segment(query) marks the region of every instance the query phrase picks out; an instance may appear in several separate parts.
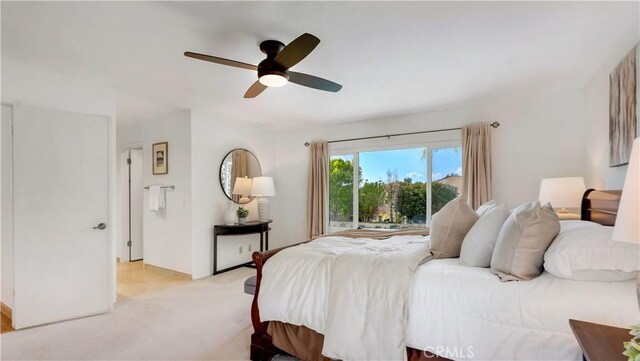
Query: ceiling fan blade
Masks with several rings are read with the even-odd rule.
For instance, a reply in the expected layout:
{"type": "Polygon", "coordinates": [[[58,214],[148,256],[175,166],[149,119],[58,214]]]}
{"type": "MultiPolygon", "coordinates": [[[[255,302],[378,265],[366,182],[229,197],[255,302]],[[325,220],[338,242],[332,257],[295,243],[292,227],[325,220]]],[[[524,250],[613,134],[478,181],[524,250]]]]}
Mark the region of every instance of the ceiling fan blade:
{"type": "Polygon", "coordinates": [[[342,89],[342,85],[336,83],[328,80],[307,74],[289,71],[289,81],[297,84],[316,89],[326,91],[333,92],[337,92],[342,89]]]}
{"type": "Polygon", "coordinates": [[[264,90],[268,87],[264,85],[258,80],[250,87],[244,95],[244,98],[254,98],[264,91],[264,90]]]}
{"type": "Polygon", "coordinates": [[[224,65],[236,67],[251,70],[257,70],[257,66],[228,59],[213,56],[209,55],[196,53],[192,52],[185,52],[184,55],[195,59],[202,60],[219,64],[224,65]]]}
{"type": "Polygon", "coordinates": [[[295,65],[303,59],[313,51],[315,47],[319,44],[320,40],[313,35],[306,33],[300,36],[287,45],[275,58],[275,61],[287,69],[295,65]]]}

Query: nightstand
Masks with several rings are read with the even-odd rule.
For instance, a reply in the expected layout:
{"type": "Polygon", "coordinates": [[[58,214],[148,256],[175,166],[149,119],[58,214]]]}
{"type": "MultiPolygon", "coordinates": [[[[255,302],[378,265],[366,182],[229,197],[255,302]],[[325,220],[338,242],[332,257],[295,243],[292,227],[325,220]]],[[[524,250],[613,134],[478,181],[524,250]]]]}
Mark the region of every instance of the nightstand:
{"type": "Polygon", "coordinates": [[[560,221],[567,220],[579,220],[581,219],[581,215],[579,213],[567,212],[556,212],[560,221]]]}
{"type": "Polygon", "coordinates": [[[632,337],[629,333],[629,329],[615,327],[575,320],[568,320],[571,328],[581,348],[583,355],[583,359],[587,361],[626,361],[629,359],[621,353],[624,351],[623,342],[630,341],[632,337]]]}

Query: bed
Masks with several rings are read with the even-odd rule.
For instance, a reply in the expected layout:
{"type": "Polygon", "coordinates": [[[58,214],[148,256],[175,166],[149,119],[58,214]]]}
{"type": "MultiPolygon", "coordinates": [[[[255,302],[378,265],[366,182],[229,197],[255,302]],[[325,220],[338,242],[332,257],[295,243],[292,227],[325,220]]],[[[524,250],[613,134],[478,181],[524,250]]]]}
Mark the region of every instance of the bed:
{"type": "MultiPolygon", "coordinates": [[[[502,283],[489,269],[460,266],[457,259],[439,259],[426,262],[417,268],[407,303],[408,318],[406,332],[407,359],[414,360],[479,359],[581,359],[580,349],[571,332],[568,322],[569,318],[626,327],[631,315],[638,314],[638,306],[634,297],[635,281],[613,282],[585,282],[560,279],[546,272],[532,281],[502,283]]],[[[325,360],[321,353],[324,336],[313,329],[322,329],[317,320],[322,317],[323,305],[305,308],[304,319],[290,323],[280,316],[296,306],[290,296],[272,297],[271,305],[265,308],[265,317],[261,318],[259,305],[269,304],[263,299],[259,302],[263,268],[268,260],[283,249],[254,253],[253,258],[257,267],[257,285],[252,308],[253,334],[251,338],[251,360],[267,360],[278,354],[289,354],[305,360],[325,360]]],[[[583,210],[584,219],[609,224],[614,221],[617,207],[616,192],[586,192],[583,210]],[[606,209],[599,209],[596,199],[602,195],[606,198],[606,209]],[[589,214],[600,215],[597,219],[590,218],[589,214]]],[[[305,271],[292,269],[292,275],[305,271]]],[[[307,300],[314,300],[318,297],[310,294],[307,300]]]]}

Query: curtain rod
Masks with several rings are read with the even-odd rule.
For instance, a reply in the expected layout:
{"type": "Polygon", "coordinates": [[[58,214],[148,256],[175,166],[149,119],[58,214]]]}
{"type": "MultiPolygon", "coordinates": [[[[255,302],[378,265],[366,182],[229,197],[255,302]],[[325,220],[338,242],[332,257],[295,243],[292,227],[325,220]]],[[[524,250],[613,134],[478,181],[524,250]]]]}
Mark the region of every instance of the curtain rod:
{"type": "MultiPolygon", "coordinates": [[[[344,139],[328,141],[327,143],[335,143],[353,141],[373,139],[384,138],[389,138],[393,137],[402,136],[432,133],[440,132],[457,130],[461,130],[463,128],[447,128],[449,129],[444,129],[424,131],[412,132],[404,133],[400,133],[385,135],[364,137],[356,138],[344,139]]],[[[500,126],[500,122],[495,121],[489,125],[493,128],[497,128],[500,126]]],[[[311,144],[308,141],[303,144],[307,147],[311,144]]]]}

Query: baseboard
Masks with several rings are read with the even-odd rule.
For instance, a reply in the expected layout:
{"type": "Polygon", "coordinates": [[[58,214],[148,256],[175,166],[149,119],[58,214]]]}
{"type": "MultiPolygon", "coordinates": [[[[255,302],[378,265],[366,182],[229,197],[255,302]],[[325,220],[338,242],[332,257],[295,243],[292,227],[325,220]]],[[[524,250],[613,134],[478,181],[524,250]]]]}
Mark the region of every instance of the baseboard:
{"type": "Polygon", "coordinates": [[[0,303],[0,312],[4,315],[11,319],[12,319],[12,309],[5,304],[1,302],[0,303]]]}
{"type": "Polygon", "coordinates": [[[148,268],[153,269],[160,272],[168,274],[173,276],[177,276],[186,280],[192,280],[192,275],[173,270],[153,265],[145,263],[143,265],[144,268],[148,268]]]}

